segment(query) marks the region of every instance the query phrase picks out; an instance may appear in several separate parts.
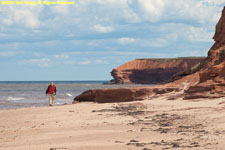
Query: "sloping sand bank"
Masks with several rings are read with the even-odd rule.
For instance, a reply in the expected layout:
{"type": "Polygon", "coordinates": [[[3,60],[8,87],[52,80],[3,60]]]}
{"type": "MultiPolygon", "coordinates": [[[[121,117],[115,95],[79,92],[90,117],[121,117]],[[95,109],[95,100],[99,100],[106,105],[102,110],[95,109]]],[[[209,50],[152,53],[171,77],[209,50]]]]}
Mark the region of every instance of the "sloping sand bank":
{"type": "Polygon", "coordinates": [[[208,149],[217,150],[222,150],[225,146],[225,98],[211,100],[207,99],[190,101],[180,100],[167,100],[166,96],[152,100],[147,100],[139,102],[111,104],[79,103],[74,105],[70,105],[51,107],[33,108],[29,108],[13,110],[4,110],[0,111],[0,150],[150,150],[173,149],[182,150],[189,149],[198,150],[208,149]]]}

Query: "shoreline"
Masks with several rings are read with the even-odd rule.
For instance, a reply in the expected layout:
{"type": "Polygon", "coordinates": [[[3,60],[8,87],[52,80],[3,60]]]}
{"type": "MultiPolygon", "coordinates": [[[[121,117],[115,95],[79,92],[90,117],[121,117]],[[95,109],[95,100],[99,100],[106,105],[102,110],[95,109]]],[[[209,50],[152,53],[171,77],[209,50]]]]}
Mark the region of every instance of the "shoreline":
{"type": "Polygon", "coordinates": [[[27,149],[38,150],[42,149],[44,150],[57,149],[76,150],[80,149],[91,150],[108,149],[106,150],[124,149],[141,150],[152,149],[156,150],[165,148],[182,150],[189,149],[220,149],[225,146],[224,142],[225,136],[225,98],[216,99],[180,100],[182,99],[172,100],[166,100],[166,96],[162,96],[153,100],[149,100],[121,103],[107,103],[101,104],[89,102],[48,107],[40,107],[24,108],[5,110],[0,110],[0,149],[9,150],[22,150],[27,149]]]}
{"type": "MultiPolygon", "coordinates": [[[[8,109],[19,108],[23,107],[24,108],[35,106],[36,107],[48,106],[48,97],[46,97],[45,92],[47,86],[45,84],[37,82],[38,83],[33,84],[32,80],[31,82],[26,82],[25,85],[22,81],[21,83],[13,82],[10,84],[1,84],[0,82],[0,110],[4,110],[8,109]]],[[[57,94],[56,100],[55,102],[59,104],[59,105],[67,103],[68,104],[72,104],[74,97],[77,96],[83,92],[90,89],[95,89],[95,88],[99,89],[112,88],[122,88],[131,87],[150,86],[148,85],[103,85],[100,83],[97,84],[92,82],[97,82],[95,81],[91,82],[86,82],[81,84],[79,83],[69,83],[67,84],[63,83],[57,84],[57,87],[59,91],[57,94]]]]}
{"type": "MultiPolygon", "coordinates": [[[[11,108],[0,108],[0,111],[14,110],[23,109],[36,108],[44,108],[51,107],[49,105],[41,106],[36,106],[30,105],[32,106],[26,106],[11,108]]],[[[72,103],[70,104],[55,104],[53,107],[63,106],[68,105],[74,105],[72,103]]],[[[46,103],[48,103],[47,101],[46,103]]]]}

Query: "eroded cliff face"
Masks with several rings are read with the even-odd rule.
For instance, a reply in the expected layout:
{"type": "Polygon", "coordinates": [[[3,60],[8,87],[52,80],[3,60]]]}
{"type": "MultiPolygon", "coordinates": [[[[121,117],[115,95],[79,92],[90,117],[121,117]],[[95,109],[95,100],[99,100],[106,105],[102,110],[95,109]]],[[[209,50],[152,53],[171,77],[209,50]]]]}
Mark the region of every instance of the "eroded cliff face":
{"type": "Polygon", "coordinates": [[[125,83],[146,84],[153,84],[167,82],[172,80],[175,76],[180,75],[186,75],[190,73],[191,68],[195,66],[196,64],[201,63],[206,59],[204,58],[177,58],[173,59],[137,59],[126,63],[112,70],[111,74],[114,79],[110,81],[113,83],[117,83],[121,84],[125,83]]]}
{"type": "MultiPolygon", "coordinates": [[[[204,97],[209,98],[214,98],[221,97],[225,96],[225,7],[222,12],[222,15],[217,25],[216,26],[216,30],[215,34],[213,38],[215,41],[215,43],[209,51],[208,54],[204,67],[202,69],[195,73],[195,76],[199,76],[198,80],[196,80],[196,84],[193,85],[188,88],[185,92],[185,99],[204,98],[204,97]]],[[[191,78],[194,76],[192,75],[187,78],[191,78]]]]}

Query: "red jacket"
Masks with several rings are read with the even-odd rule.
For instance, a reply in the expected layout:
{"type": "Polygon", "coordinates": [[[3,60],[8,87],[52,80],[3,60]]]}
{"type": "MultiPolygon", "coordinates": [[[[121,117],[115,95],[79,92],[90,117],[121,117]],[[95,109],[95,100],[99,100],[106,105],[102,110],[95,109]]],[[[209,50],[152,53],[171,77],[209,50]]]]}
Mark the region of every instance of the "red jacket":
{"type": "Polygon", "coordinates": [[[51,94],[55,93],[56,95],[56,86],[54,84],[53,86],[49,85],[47,91],[46,89],[46,94],[51,94]]]}

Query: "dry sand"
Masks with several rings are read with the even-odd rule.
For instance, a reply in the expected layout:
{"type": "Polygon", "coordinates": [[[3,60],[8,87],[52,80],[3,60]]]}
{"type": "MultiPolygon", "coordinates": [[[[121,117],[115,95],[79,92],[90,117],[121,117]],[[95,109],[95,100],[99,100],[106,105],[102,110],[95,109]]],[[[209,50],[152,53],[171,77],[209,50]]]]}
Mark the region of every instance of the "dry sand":
{"type": "Polygon", "coordinates": [[[188,101],[182,100],[166,100],[166,97],[162,97],[151,100],[147,100],[139,102],[111,104],[81,103],[61,106],[36,108],[28,108],[12,110],[0,110],[0,150],[159,150],[164,149],[191,150],[189,149],[198,150],[208,149],[217,150],[225,150],[225,98],[211,100],[207,99],[203,100],[188,101]]]}

